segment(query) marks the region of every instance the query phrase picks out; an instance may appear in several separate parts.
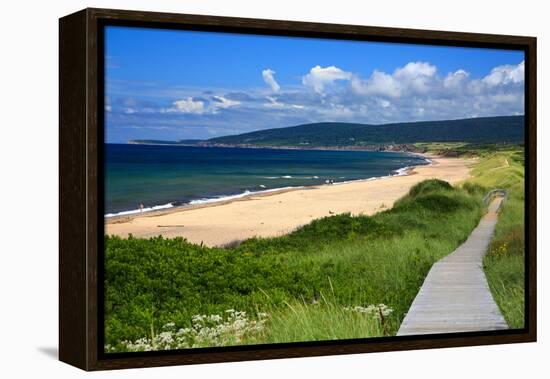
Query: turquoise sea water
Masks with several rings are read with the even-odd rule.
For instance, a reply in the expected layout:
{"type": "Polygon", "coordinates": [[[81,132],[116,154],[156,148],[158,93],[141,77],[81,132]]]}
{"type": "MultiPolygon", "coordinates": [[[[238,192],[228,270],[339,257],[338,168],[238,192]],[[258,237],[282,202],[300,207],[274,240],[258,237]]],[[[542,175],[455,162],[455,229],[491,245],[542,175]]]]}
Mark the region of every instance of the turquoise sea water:
{"type": "Polygon", "coordinates": [[[241,197],[254,192],[272,191],[280,188],[306,186],[321,184],[330,179],[336,183],[402,174],[405,167],[429,163],[424,158],[405,153],[352,151],[293,150],[204,147],[136,145],[124,144],[105,144],[105,215],[136,213],[141,202],[147,210],[218,201],[233,197],[241,197]]]}

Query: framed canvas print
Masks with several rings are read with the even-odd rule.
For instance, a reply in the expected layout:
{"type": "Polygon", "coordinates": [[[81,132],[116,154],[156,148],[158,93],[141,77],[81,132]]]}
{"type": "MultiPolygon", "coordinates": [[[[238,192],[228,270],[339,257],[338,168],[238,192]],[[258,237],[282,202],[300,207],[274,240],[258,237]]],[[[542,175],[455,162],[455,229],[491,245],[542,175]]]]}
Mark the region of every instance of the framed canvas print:
{"type": "Polygon", "coordinates": [[[60,19],[60,360],[84,369],[93,370],[536,341],[536,107],[536,38],[526,37],[97,9],[87,9],[60,19]]]}

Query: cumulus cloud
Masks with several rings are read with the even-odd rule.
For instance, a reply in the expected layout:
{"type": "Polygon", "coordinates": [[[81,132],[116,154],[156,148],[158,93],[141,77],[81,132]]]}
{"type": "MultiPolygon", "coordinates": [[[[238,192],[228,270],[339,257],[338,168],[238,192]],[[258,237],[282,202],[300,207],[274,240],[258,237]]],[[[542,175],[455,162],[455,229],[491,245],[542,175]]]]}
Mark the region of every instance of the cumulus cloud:
{"type": "Polygon", "coordinates": [[[427,62],[416,61],[418,62],[408,62],[405,66],[396,69],[394,75],[398,78],[410,79],[422,78],[426,78],[433,77],[437,71],[437,67],[427,62]]]}
{"type": "Polygon", "coordinates": [[[360,77],[354,76],[351,82],[352,89],[359,94],[368,96],[371,95],[376,95],[396,98],[401,96],[401,85],[393,76],[377,70],[375,70],[367,81],[363,81],[360,77]]]}
{"type": "Polygon", "coordinates": [[[329,66],[324,68],[318,65],[313,67],[307,75],[303,76],[302,81],[303,84],[312,88],[318,93],[323,93],[326,86],[331,84],[338,80],[350,80],[352,77],[352,73],[344,71],[336,66],[329,66]]]}
{"type": "MultiPolygon", "coordinates": [[[[514,65],[503,65],[493,68],[487,75],[480,78],[472,78],[470,73],[464,69],[458,69],[443,76],[438,74],[438,67],[428,62],[414,61],[397,68],[391,73],[375,70],[365,80],[357,73],[352,74],[347,92],[337,92],[342,104],[352,111],[358,121],[376,123],[421,120],[437,120],[502,115],[523,114],[524,110],[524,62],[514,65]],[[368,112],[362,110],[366,105],[368,112]]],[[[333,95],[332,102],[339,102],[333,95]]]]}
{"type": "Polygon", "coordinates": [[[273,92],[277,92],[280,90],[280,86],[277,82],[274,77],[275,73],[276,72],[268,68],[262,71],[262,77],[266,84],[268,84],[271,88],[273,92]]]}
{"type": "Polygon", "coordinates": [[[490,74],[483,78],[484,83],[490,86],[495,86],[504,85],[512,83],[520,83],[524,82],[524,60],[520,64],[516,65],[506,65],[498,66],[492,69],[490,74]]]}
{"type": "Polygon", "coordinates": [[[455,89],[463,87],[465,83],[467,83],[468,78],[470,74],[462,69],[460,69],[454,72],[451,72],[444,78],[443,83],[444,88],[451,89],[455,89]]]}
{"type": "Polygon", "coordinates": [[[364,95],[376,95],[397,98],[407,94],[423,94],[430,90],[437,71],[436,67],[426,62],[409,62],[404,66],[398,68],[391,74],[376,70],[371,75],[366,81],[361,79],[358,75],[353,77],[351,84],[356,93],[364,95]]]}
{"type": "Polygon", "coordinates": [[[426,62],[409,62],[404,67],[396,69],[393,75],[396,80],[403,86],[411,90],[415,93],[425,93],[430,89],[432,81],[437,71],[437,67],[426,62]]]}
{"type": "Polygon", "coordinates": [[[173,106],[170,110],[183,113],[189,113],[200,114],[205,111],[204,102],[199,100],[195,101],[192,97],[188,97],[185,99],[177,100],[172,103],[173,106]]]}
{"type": "Polygon", "coordinates": [[[199,115],[211,113],[218,113],[221,109],[226,109],[240,105],[242,103],[237,100],[232,100],[220,95],[216,95],[206,99],[200,99],[189,96],[189,97],[172,102],[172,107],[168,108],[163,108],[159,111],[162,113],[172,113],[195,114],[199,115]]]}

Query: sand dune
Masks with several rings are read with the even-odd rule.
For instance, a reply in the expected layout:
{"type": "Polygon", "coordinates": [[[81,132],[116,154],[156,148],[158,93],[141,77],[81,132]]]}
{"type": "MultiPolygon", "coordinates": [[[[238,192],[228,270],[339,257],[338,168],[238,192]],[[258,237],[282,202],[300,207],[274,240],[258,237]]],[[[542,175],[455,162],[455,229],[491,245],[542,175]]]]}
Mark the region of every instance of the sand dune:
{"type": "Polygon", "coordinates": [[[473,160],[450,158],[430,157],[432,164],[428,166],[419,166],[409,171],[408,175],[333,185],[324,185],[251,196],[237,200],[194,207],[173,209],[155,213],[148,213],[124,218],[108,219],[105,226],[106,234],[127,237],[130,233],[137,237],[151,237],[161,235],[168,237],[181,236],[194,243],[203,243],[208,246],[218,246],[256,236],[265,237],[281,235],[290,232],[314,219],[341,213],[362,214],[369,215],[390,207],[415,184],[426,179],[437,178],[453,183],[467,179],[473,160]]]}

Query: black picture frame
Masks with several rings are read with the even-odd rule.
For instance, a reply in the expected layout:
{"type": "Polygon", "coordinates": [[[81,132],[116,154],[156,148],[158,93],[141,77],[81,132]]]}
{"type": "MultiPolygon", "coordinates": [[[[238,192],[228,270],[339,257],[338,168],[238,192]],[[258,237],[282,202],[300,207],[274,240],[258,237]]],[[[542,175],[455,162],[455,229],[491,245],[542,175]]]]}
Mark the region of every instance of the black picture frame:
{"type": "Polygon", "coordinates": [[[390,351],[527,342],[536,341],[536,91],[536,38],[530,37],[329,24],[119,10],[89,8],[59,19],[59,131],[59,215],[59,360],[86,370],[99,370],[234,361],[390,351]],[[290,36],[367,41],[375,41],[520,50],[525,52],[525,100],[526,208],[526,276],[525,328],[512,330],[394,337],[268,345],[243,346],[135,353],[104,354],[103,349],[103,152],[103,73],[103,30],[106,25],[140,26],[144,27],[290,36]]]}

